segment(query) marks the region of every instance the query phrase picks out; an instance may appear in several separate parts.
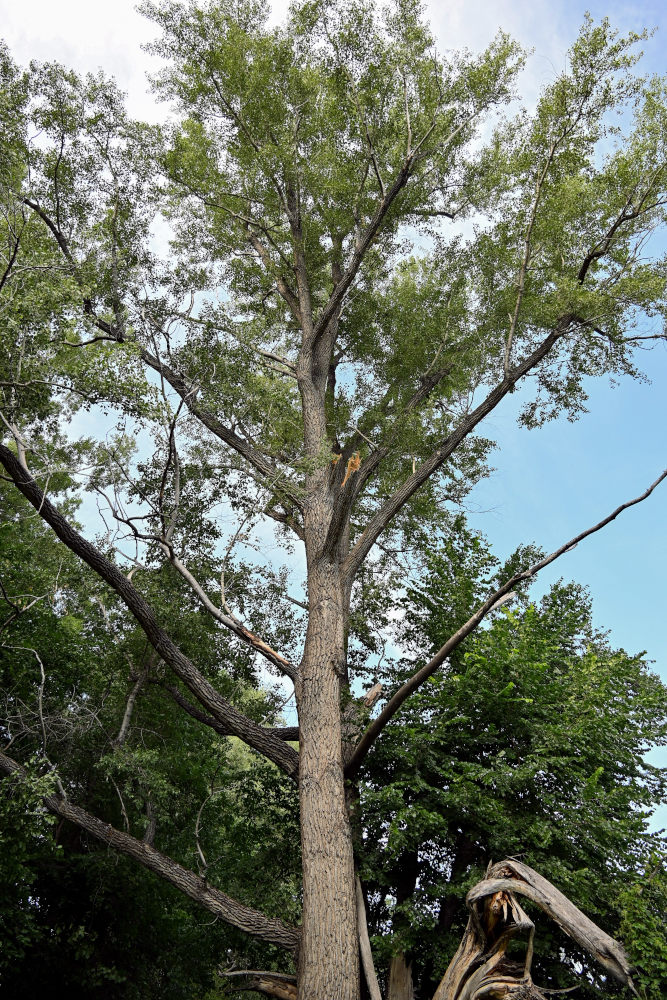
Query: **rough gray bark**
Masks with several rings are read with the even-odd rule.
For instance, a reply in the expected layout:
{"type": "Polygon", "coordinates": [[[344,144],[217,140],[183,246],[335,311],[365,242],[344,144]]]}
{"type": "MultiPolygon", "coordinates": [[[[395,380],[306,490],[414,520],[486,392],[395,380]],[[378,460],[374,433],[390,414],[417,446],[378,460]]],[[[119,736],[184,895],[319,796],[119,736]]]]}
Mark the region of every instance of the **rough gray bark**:
{"type": "Polygon", "coordinates": [[[323,997],[334,996],[343,1000],[359,1000],[359,955],[352,834],[346,802],[343,763],[341,715],[341,686],[344,676],[344,625],[345,617],[344,598],[336,567],[328,561],[312,564],[309,576],[309,623],[296,691],[299,716],[299,777],[303,887],[303,927],[299,961],[299,1000],[319,1000],[323,997]]]}

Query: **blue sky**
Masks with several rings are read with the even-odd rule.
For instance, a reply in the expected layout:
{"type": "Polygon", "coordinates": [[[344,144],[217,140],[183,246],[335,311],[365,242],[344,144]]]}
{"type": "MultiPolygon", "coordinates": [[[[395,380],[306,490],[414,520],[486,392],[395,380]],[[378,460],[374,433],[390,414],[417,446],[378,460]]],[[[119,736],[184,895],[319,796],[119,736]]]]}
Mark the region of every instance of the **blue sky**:
{"type": "MultiPolygon", "coordinates": [[[[613,390],[605,380],[590,381],[589,413],[573,424],[560,420],[537,431],[524,431],[516,425],[517,396],[509,397],[483,429],[500,444],[491,461],[497,472],[472,492],[469,505],[471,523],[485,533],[501,557],[523,542],[534,542],[549,551],[600,519],[620,503],[641,493],[667,464],[665,433],[667,402],[667,348],[661,344],[646,354],[644,368],[652,381],[648,386],[625,379],[613,390]]],[[[561,576],[588,585],[593,596],[596,625],[611,631],[611,641],[633,653],[644,649],[667,682],[667,605],[665,588],[667,483],[646,502],[634,508],[544,572],[537,586],[542,591],[561,576]]],[[[501,27],[532,51],[522,82],[522,91],[527,102],[566,65],[566,54],[587,9],[596,19],[606,16],[623,31],[657,27],[657,33],[643,44],[645,73],[666,73],[667,11],[663,3],[579,2],[568,0],[452,0],[446,3],[433,0],[426,5],[440,48],[482,48],[501,27]]],[[[94,5],[87,0],[21,0],[0,0],[0,29],[18,60],[57,59],[82,71],[104,68],[128,91],[131,113],[148,118],[156,114],[145,84],[145,72],[155,66],[139,45],[154,33],[127,0],[94,5]]],[[[285,1],[273,5],[276,19],[286,9],[285,1]]],[[[667,808],[661,812],[661,825],[667,825],[667,808]]],[[[667,765],[667,752],[659,758],[667,765]]]]}

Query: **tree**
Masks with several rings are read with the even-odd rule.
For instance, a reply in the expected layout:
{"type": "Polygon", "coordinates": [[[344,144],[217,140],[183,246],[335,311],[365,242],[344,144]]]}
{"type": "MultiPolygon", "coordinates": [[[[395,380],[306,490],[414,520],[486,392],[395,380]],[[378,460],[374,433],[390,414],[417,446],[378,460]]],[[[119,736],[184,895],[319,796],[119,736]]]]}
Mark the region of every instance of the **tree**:
{"type": "MultiPolygon", "coordinates": [[[[155,663],[149,677],[150,650],[140,629],[126,621],[118,602],[58,541],[17,492],[0,483],[0,506],[6,519],[0,530],[0,571],[8,614],[0,623],[0,687],[3,692],[3,744],[20,753],[32,772],[30,781],[8,780],[0,804],[0,833],[3,848],[0,863],[0,984],[4,996],[38,997],[46,980],[63,985],[72,997],[132,997],[202,995],[217,980],[216,971],[230,950],[250,967],[275,965],[275,950],[243,940],[243,935],[212,919],[170,885],[160,885],[131,860],[114,857],[85,830],[48,816],[40,800],[60,788],[76,789],[76,803],[150,845],[156,836],[162,850],[181,859],[204,879],[223,871],[226,887],[271,911],[298,918],[294,887],[298,871],[296,789],[266,761],[253,761],[242,743],[225,740],[182,710],[169,692],[171,684],[155,663]]],[[[199,666],[214,677],[221,651],[213,621],[173,596],[180,613],[176,634],[184,649],[197,648],[199,666]]],[[[254,685],[245,649],[227,660],[226,692],[253,717],[270,719],[276,699],[254,685]]],[[[159,587],[161,600],[166,602],[172,580],[159,587]]],[[[238,596],[240,581],[229,581],[238,596]]]]}
{"type": "MultiPolygon", "coordinates": [[[[664,310],[665,262],[641,256],[646,238],[664,221],[665,83],[633,76],[635,35],[620,39],[606,23],[586,22],[570,54],[570,68],[545,89],[534,112],[502,117],[524,55],[502,34],[482,56],[437,56],[417,3],[399,0],[382,16],[365,0],[295,3],[285,28],[266,29],[261,3],[225,0],[202,8],[171,2],[143,7],[162,33],[154,48],[166,61],[155,90],[176,107],[177,122],[161,131],[128,121],[114,85],[101,76],[84,80],[53,64],[21,74],[3,52],[2,277],[2,464],[10,480],[62,542],[92,570],[138,623],[152,649],[139,675],[172,672],[172,697],[191,718],[221,734],[236,736],[298,784],[302,863],[301,929],[232,897],[141,840],[82,809],[67,786],[46,798],[48,808],[170,881],[231,925],[298,956],[299,997],[359,997],[359,951],[353,827],[354,783],[367,754],[395,712],[514,587],[559,553],[520,570],[488,595],[469,621],[386,704],[364,731],[366,705],[354,693],[347,655],[351,613],[383,581],[383,552],[410,551],[416,524],[445,536],[448,505],[457,505],[485,469],[490,442],[477,434],[484,417],[531,375],[537,390],[521,417],[527,425],[582,412],[584,374],[637,373],[632,354],[648,337],[642,322],[664,310]],[[266,633],[229,609],[236,599],[224,583],[237,544],[268,523],[275,524],[279,542],[304,552],[308,588],[293,627],[306,631],[302,649],[286,637],[285,620],[266,633]],[[299,733],[251,710],[220,674],[201,667],[197,631],[187,633],[195,601],[215,622],[221,662],[241,645],[294,683],[299,733]],[[95,544],[76,529],[51,484],[74,493],[84,472],[114,526],[95,544]],[[91,408],[109,414],[105,439],[69,441],[63,429],[68,416],[91,408]],[[169,250],[162,256],[153,236],[160,220],[168,221],[169,250]],[[219,512],[236,518],[229,542],[222,541],[219,512]],[[608,117],[613,108],[633,119],[622,134],[608,117]],[[151,445],[133,453],[138,428],[151,445]]],[[[4,754],[3,770],[20,775],[19,764],[4,754]]],[[[135,627],[119,611],[121,633],[135,627]]],[[[138,676],[127,693],[131,712],[138,676]]]]}
{"type": "MultiPolygon", "coordinates": [[[[639,891],[641,872],[660,871],[665,839],[646,828],[653,807],[665,798],[665,773],[644,763],[646,748],[667,738],[667,689],[640,658],[610,648],[607,638],[592,626],[590,600],[580,587],[560,583],[536,605],[523,598],[520,607],[504,608],[487,629],[476,632],[457,648],[446,667],[428,681],[386,731],[369,761],[362,789],[364,827],[363,876],[370,899],[369,923],[378,935],[375,953],[391,956],[394,973],[415,980],[418,995],[431,995],[466,926],[464,896],[496,858],[517,857],[543,874],[606,929],[618,932],[624,906],[618,899],[639,891]]],[[[509,570],[491,559],[483,540],[459,523],[436,549],[427,539],[420,582],[405,595],[401,643],[423,662],[467,619],[496,574],[505,577],[509,570]]],[[[587,955],[554,929],[535,940],[535,979],[550,989],[569,988],[574,968],[586,969],[579,991],[596,995],[609,987],[587,955]]],[[[414,670],[412,659],[384,676],[393,688],[414,670]]],[[[658,997],[665,984],[657,961],[651,969],[658,997]]],[[[633,936],[623,935],[635,959],[633,936]]],[[[638,921],[653,919],[650,907],[638,921]]]]}

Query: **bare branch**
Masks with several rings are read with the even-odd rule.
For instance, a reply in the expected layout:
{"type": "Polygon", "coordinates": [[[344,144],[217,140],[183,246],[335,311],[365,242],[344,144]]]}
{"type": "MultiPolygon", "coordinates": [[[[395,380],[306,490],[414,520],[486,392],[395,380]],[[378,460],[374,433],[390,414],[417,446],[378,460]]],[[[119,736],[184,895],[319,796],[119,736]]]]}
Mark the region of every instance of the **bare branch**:
{"type": "Polygon", "coordinates": [[[357,919],[361,958],[367,985],[371,1000],[382,1000],[372,955],[367,923],[365,901],[360,880],[357,875],[356,883],[357,919]]]}
{"type": "Polygon", "coordinates": [[[554,140],[551,144],[547,158],[536,182],[534,196],[529,216],[528,223],[524,239],[524,251],[517,281],[517,291],[514,309],[511,319],[510,326],[506,340],[504,358],[504,370],[506,377],[509,371],[512,344],[517,324],[525,288],[525,281],[529,265],[531,250],[531,240],[543,185],[552,162],[558,142],[554,140]]]}
{"type": "Polygon", "coordinates": [[[291,373],[296,374],[296,365],[280,355],[262,350],[258,350],[258,353],[264,358],[276,361],[287,368],[291,373]]]}
{"type": "Polygon", "coordinates": [[[151,670],[159,663],[159,658],[154,649],[152,650],[146,658],[143,669],[135,681],[128,697],[121,725],[118,734],[113,742],[113,747],[118,747],[122,746],[127,737],[137,697],[147,680],[151,670]]]}
{"type": "Polygon", "coordinates": [[[222,624],[276,666],[285,674],[293,680],[297,677],[298,672],[296,667],[274,650],[270,646],[244,626],[241,622],[217,608],[196,579],[176,555],[171,546],[163,545],[163,549],[166,553],[170,562],[192,589],[202,604],[215,620],[222,624]]]}
{"type": "Polygon", "coordinates": [[[468,925],[459,946],[434,996],[434,1000],[480,1000],[491,996],[513,997],[517,1000],[543,1000],[545,995],[569,990],[543,990],[533,983],[531,972],[535,925],[516,900],[515,895],[523,895],[534,902],[610,974],[637,995],[630,973],[629,962],[623,948],[572,904],[557,888],[528,866],[513,860],[506,860],[489,868],[485,878],[470,890],[465,900],[469,913],[468,925]],[[519,935],[526,935],[525,956],[521,963],[506,960],[510,942],[519,935]]]}
{"type": "Polygon", "coordinates": [[[610,514],[525,570],[515,574],[485,600],[477,610],[425,665],[408,679],[391,698],[363,735],[348,762],[346,772],[348,777],[354,776],[374,743],[384,728],[410,695],[415,691],[443,664],[457,646],[472,633],[489,613],[500,606],[503,601],[517,585],[530,579],[562,555],[572,550],[580,541],[602,529],[627,509],[646,500],[667,476],[667,468],[643,494],[620,505],[610,514]]]}

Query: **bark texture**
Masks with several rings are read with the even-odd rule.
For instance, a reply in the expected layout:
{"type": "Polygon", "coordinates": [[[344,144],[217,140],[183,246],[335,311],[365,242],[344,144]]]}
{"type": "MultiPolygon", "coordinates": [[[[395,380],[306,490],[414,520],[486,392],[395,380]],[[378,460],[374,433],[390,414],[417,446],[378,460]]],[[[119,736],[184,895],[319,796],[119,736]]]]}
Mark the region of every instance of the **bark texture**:
{"type": "Polygon", "coordinates": [[[414,991],[412,975],[412,962],[407,962],[404,952],[400,952],[393,956],[390,964],[388,986],[388,995],[387,1000],[414,1000],[414,991]]]}
{"type": "Polygon", "coordinates": [[[514,897],[518,894],[526,896],[534,902],[616,979],[635,993],[628,960],[622,947],[581,912],[553,885],[528,866],[513,860],[506,860],[489,868],[486,878],[469,891],[466,901],[470,916],[463,938],[432,1000],[479,1000],[493,998],[500,1000],[543,1000],[545,994],[532,982],[531,969],[535,926],[514,897]],[[515,938],[523,938],[527,942],[523,962],[511,961],[507,956],[508,945],[515,938]]]}
{"type": "Polygon", "coordinates": [[[340,1000],[359,1000],[359,954],[352,836],[346,801],[343,767],[341,719],[341,686],[345,665],[344,602],[337,566],[325,558],[311,564],[309,576],[309,622],[303,658],[299,669],[298,698],[300,742],[300,772],[299,776],[303,883],[303,911],[302,938],[299,956],[299,1000],[320,1000],[330,997],[340,1000]]]}

